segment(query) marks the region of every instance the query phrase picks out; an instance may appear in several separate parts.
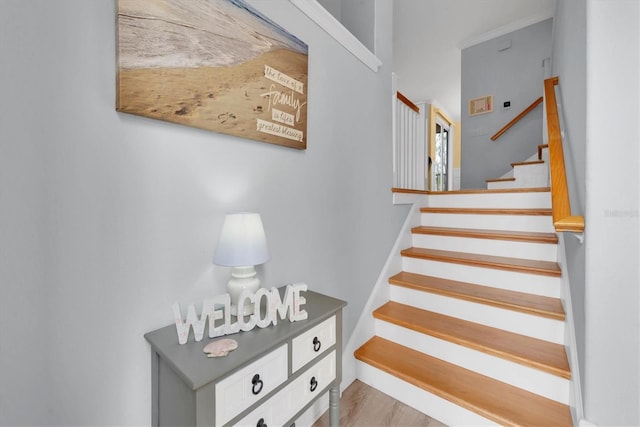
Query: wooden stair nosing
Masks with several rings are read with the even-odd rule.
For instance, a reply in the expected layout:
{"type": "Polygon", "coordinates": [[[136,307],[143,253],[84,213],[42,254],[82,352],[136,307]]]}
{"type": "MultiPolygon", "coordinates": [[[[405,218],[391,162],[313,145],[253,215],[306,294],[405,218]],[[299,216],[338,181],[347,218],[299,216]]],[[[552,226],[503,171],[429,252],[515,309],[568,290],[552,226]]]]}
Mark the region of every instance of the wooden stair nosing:
{"type": "Polygon", "coordinates": [[[418,291],[431,293],[510,310],[564,322],[566,316],[564,309],[560,300],[555,298],[502,289],[481,285],[406,272],[403,271],[389,278],[390,285],[400,286],[418,291]]]}
{"type": "Polygon", "coordinates": [[[512,182],[516,180],[516,178],[514,177],[509,177],[505,178],[501,178],[487,179],[484,181],[488,183],[497,182],[512,182]]]}
{"type": "Polygon", "coordinates": [[[468,189],[462,190],[440,191],[406,189],[394,187],[390,189],[394,193],[416,194],[425,195],[432,195],[436,196],[445,195],[457,195],[480,194],[512,193],[527,193],[550,192],[550,187],[513,188],[497,189],[468,189]]]}
{"type": "Polygon", "coordinates": [[[551,191],[550,187],[531,187],[529,188],[517,188],[495,189],[468,189],[449,191],[432,191],[426,192],[430,195],[438,196],[441,195],[450,195],[485,194],[508,193],[528,193],[549,192],[551,191]]]}
{"type": "Polygon", "coordinates": [[[373,313],[373,317],[420,333],[438,338],[529,367],[566,379],[571,379],[571,374],[566,353],[563,345],[550,342],[445,315],[391,301],[376,309],[373,313]]]}
{"type": "Polygon", "coordinates": [[[557,277],[561,277],[561,271],[557,263],[548,261],[543,261],[514,258],[449,251],[430,249],[412,247],[401,251],[401,255],[409,257],[435,261],[455,263],[459,264],[524,273],[557,277]]]}
{"type": "Polygon", "coordinates": [[[544,162],[544,160],[533,160],[535,161],[531,161],[517,162],[511,163],[511,167],[522,166],[532,165],[539,164],[543,164],[544,162]]]}
{"type": "Polygon", "coordinates": [[[419,209],[421,213],[452,214],[470,214],[493,215],[512,215],[535,216],[552,216],[552,209],[533,209],[511,208],[459,208],[437,207],[424,207],[419,209]]]}
{"type": "Polygon", "coordinates": [[[359,360],[397,377],[419,388],[450,401],[455,404],[479,414],[502,425],[555,425],[572,426],[572,420],[568,406],[512,386],[400,345],[376,336],[355,351],[354,356],[359,360]]]}
{"type": "Polygon", "coordinates": [[[503,240],[524,242],[537,243],[558,244],[558,238],[555,233],[533,232],[512,231],[504,230],[489,230],[461,228],[420,226],[412,228],[412,233],[417,234],[437,235],[441,236],[464,237],[495,240],[503,240]]]}

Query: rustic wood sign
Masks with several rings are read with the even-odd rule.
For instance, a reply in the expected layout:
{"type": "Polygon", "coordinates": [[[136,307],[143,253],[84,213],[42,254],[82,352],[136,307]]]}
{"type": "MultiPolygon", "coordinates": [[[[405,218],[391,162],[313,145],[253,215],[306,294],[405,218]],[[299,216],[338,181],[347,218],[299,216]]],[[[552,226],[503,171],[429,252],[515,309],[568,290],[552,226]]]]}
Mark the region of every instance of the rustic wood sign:
{"type": "Polygon", "coordinates": [[[116,110],[232,135],[305,150],[307,141],[308,46],[242,0],[118,0],[117,14],[118,44],[118,62],[116,110]]]}

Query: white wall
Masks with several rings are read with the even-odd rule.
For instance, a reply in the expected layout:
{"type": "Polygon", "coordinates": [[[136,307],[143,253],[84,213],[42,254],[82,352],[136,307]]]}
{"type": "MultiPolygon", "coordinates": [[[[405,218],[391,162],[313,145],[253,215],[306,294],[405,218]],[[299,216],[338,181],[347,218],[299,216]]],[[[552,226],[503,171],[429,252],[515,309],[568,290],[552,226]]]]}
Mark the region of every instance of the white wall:
{"type": "Polygon", "coordinates": [[[586,274],[585,311],[586,323],[585,380],[585,417],[599,425],[640,425],[640,328],[639,215],[640,175],[638,170],[640,131],[640,3],[636,0],[587,0],[587,68],[586,183],[585,242],[586,274]]]}
{"type": "Polygon", "coordinates": [[[91,425],[146,425],[150,423],[150,355],[142,334],[172,322],[170,307],[173,301],[197,301],[205,295],[224,293],[228,270],[213,266],[211,260],[226,211],[253,210],[261,212],[273,259],[259,269],[266,287],[305,280],[311,288],[347,300],[344,336],[347,340],[408,211],[391,205],[391,12],[377,17],[380,35],[376,52],[385,65],[375,74],[341,47],[286,0],[253,0],[253,4],[310,45],[308,150],[298,151],[115,112],[115,1],[59,0],[3,0],[0,4],[0,81],[3,99],[0,110],[0,424],[91,425]]]}
{"type": "Polygon", "coordinates": [[[543,87],[543,59],[551,57],[552,35],[552,20],[549,19],[462,50],[461,109],[462,113],[461,188],[486,188],[486,179],[498,178],[511,170],[511,163],[525,160],[535,153],[538,145],[542,143],[542,106],[538,106],[495,142],[489,138],[542,95],[543,87]],[[468,116],[468,101],[481,96],[493,95],[494,112],[473,116],[468,116]],[[511,105],[509,109],[502,108],[505,101],[510,101],[511,105]],[[502,51],[502,43],[510,43],[510,47],[502,51]]]}

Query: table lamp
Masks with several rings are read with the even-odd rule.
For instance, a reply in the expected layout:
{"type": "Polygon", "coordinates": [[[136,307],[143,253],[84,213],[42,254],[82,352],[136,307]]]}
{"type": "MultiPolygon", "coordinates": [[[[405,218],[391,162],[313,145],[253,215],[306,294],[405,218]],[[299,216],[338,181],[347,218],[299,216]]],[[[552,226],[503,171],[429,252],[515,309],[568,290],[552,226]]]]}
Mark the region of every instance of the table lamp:
{"type": "Polygon", "coordinates": [[[256,213],[235,213],[226,215],[217,249],[212,262],[217,265],[232,267],[231,278],[227,285],[231,301],[231,315],[249,315],[253,313],[253,305],[249,302],[239,309],[238,304],[240,295],[243,290],[247,289],[254,293],[260,288],[260,282],[254,266],[262,264],[270,259],[266,238],[260,214],[256,213]]]}

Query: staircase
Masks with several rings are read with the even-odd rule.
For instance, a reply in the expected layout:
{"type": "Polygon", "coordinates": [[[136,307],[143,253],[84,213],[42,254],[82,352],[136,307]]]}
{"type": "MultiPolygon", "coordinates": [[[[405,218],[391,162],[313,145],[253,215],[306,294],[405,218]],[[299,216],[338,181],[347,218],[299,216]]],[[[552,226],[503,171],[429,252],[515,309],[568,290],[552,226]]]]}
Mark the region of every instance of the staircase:
{"type": "Polygon", "coordinates": [[[432,193],[425,197],[427,207],[420,208],[420,225],[412,229],[412,247],[401,250],[402,270],[389,277],[389,301],[374,310],[375,335],[355,351],[358,379],[419,410],[449,425],[481,425],[486,424],[551,426],[572,424],[570,409],[570,371],[565,348],[565,314],[560,295],[560,269],[557,263],[557,239],[552,226],[549,188],[542,187],[432,193]]]}
{"type": "Polygon", "coordinates": [[[536,188],[549,186],[548,144],[538,146],[537,154],[524,161],[511,164],[512,169],[500,178],[490,179],[486,180],[488,189],[525,188],[536,188]]]}

